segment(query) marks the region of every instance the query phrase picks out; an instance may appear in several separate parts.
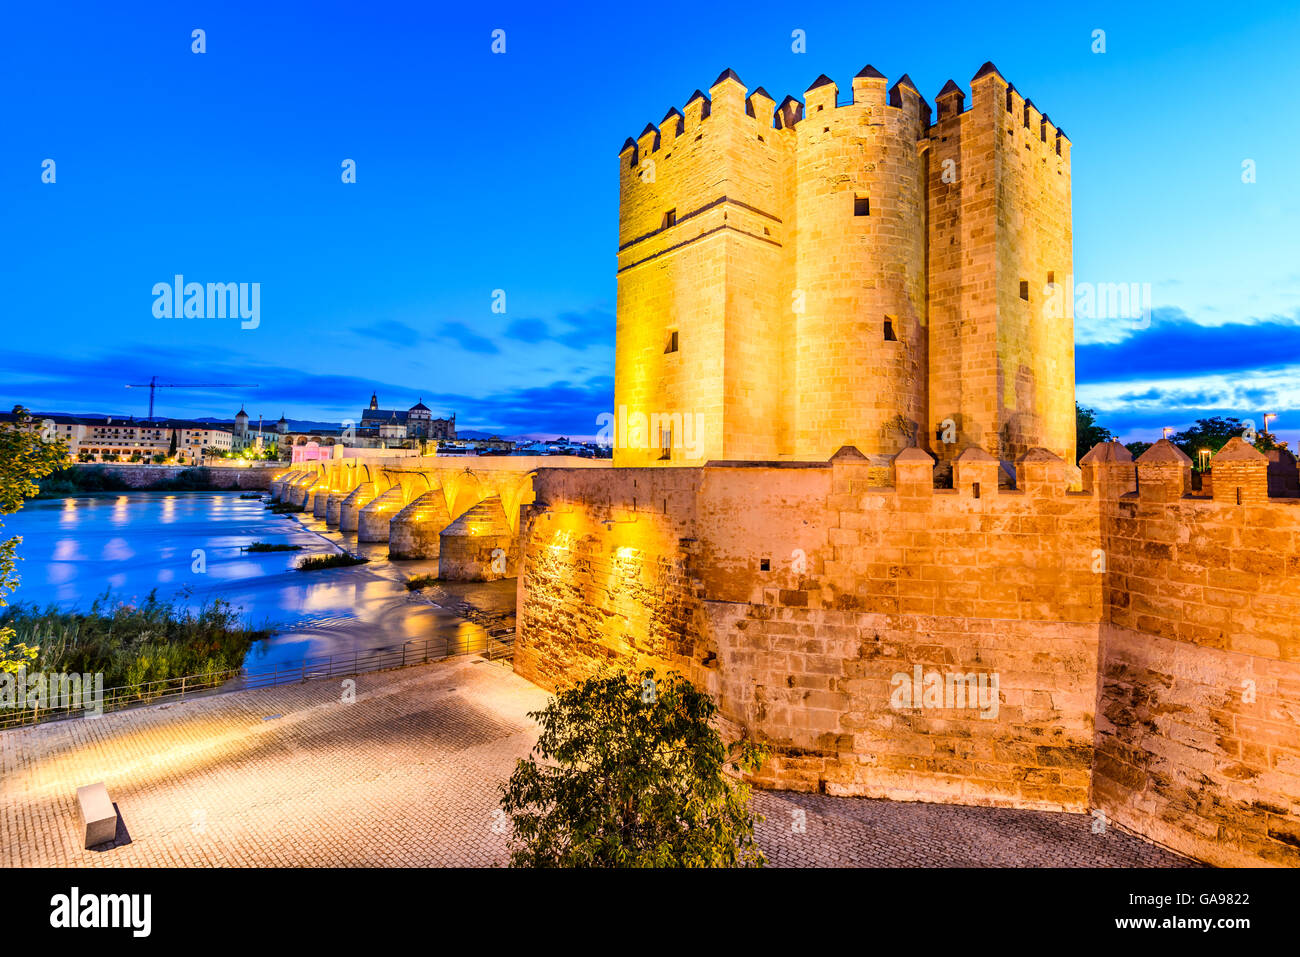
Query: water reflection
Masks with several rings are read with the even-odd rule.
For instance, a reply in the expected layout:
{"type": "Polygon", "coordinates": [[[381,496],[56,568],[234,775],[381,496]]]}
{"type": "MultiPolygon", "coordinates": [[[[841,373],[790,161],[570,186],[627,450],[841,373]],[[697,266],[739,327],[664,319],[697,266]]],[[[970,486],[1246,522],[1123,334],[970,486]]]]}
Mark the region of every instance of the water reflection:
{"type": "MultiPolygon", "coordinates": [[[[6,520],[2,536],[21,535],[21,584],[10,601],[84,609],[109,586],[118,600],[139,601],[156,588],[161,599],[176,599],[192,609],[220,596],[240,608],[253,625],[276,627],[276,635],[253,649],[245,663],[258,666],[290,663],[309,656],[346,655],[416,639],[482,635],[478,628],[413,596],[404,588],[404,575],[386,561],[387,544],[360,544],[310,518],[305,526],[290,516],[272,516],[258,499],[240,499],[237,493],[138,493],[29,502],[6,520]],[[373,564],[303,573],[292,568],[302,555],[332,552],[323,535],[371,558],[373,564]],[[242,548],[256,541],[305,545],[300,552],[249,553],[242,548]],[[194,558],[195,549],[203,550],[203,563],[194,558]]],[[[403,563],[403,572],[416,573],[433,570],[436,563],[403,563]]]]}

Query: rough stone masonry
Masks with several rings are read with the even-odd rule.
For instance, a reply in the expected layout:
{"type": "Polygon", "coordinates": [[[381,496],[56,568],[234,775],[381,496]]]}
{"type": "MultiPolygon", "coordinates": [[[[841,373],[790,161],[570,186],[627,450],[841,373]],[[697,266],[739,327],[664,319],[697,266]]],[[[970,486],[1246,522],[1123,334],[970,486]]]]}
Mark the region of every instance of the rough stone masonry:
{"type": "Polygon", "coordinates": [[[851,104],[822,76],[800,101],[749,93],[731,71],[621,149],[616,397],[621,425],[614,470],[539,468],[521,522],[516,671],[552,689],[609,667],[676,669],[716,695],[731,732],[765,742],[774,754],[756,781],[777,788],[923,801],[1094,812],[1210,864],[1300,866],[1300,500],[1294,460],[1272,462],[1238,439],[1213,459],[1213,482],[1194,495],[1187,456],[1163,439],[1136,461],[1116,442],[1095,447],[1075,466],[1072,322],[1044,308],[1041,292],[1071,270],[1069,140],[988,63],[973,78],[971,108],[954,82],[939,93],[936,117],[905,76],[892,87],[868,66],[853,80],[851,104]],[[953,692],[997,681],[997,708],[973,707],[953,692]],[[680,439],[686,421],[696,426],[688,456],[680,439]]]}
{"type": "Polygon", "coordinates": [[[951,80],[938,96],[936,115],[906,75],[890,87],[884,76],[867,65],[843,92],[824,74],[807,89],[804,103],[787,96],[779,106],[761,87],[750,93],[731,70],[623,146],[618,159],[620,190],[615,401],[620,423],[615,443],[616,465],[701,465],[710,460],[827,460],[840,446],[852,445],[884,467],[896,452],[917,443],[947,463],[969,445],[979,445],[1009,463],[1031,448],[1043,447],[1074,463],[1074,360],[1071,310],[1053,308],[1051,290],[1065,286],[1072,272],[1070,140],[988,62],[971,81],[972,104],[951,80]]]}

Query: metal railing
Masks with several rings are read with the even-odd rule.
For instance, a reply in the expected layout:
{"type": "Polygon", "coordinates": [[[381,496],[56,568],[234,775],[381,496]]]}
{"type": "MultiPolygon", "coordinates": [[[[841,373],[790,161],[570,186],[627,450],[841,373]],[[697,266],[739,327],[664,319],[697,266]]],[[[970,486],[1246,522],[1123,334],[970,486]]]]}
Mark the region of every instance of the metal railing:
{"type": "MultiPolygon", "coordinates": [[[[353,675],[407,667],[459,656],[480,655],[490,661],[501,661],[513,657],[514,629],[499,628],[479,634],[417,641],[347,654],[303,658],[299,662],[262,669],[241,668],[171,678],[103,689],[102,713],[175,700],[269,687],[318,679],[353,675]]],[[[82,708],[34,707],[19,709],[0,709],[0,730],[46,721],[79,717],[86,713],[82,708]]]]}

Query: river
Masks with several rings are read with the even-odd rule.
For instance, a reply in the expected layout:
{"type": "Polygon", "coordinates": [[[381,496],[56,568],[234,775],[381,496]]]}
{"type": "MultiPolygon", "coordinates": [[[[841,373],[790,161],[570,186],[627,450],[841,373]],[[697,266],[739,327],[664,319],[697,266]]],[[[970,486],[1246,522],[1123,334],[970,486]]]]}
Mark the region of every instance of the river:
{"type": "MultiPolygon", "coordinates": [[[[254,644],[244,664],[257,670],[300,662],[303,658],[353,654],[428,638],[472,639],[482,634],[481,628],[405,589],[404,580],[418,574],[437,572],[436,561],[388,563],[386,544],[358,545],[355,538],[327,529],[316,519],[270,514],[259,499],[241,499],[238,492],[124,492],[28,501],[19,512],[5,517],[0,539],[20,534],[19,587],[8,601],[83,610],[108,589],[115,601],[138,602],[155,588],[160,599],[172,599],[194,608],[217,598],[228,600],[252,626],[274,628],[273,637],[254,644]],[[332,542],[371,558],[370,564],[301,573],[293,567],[303,555],[337,552],[332,542]],[[300,552],[251,553],[241,550],[254,541],[304,545],[300,552]]],[[[508,583],[493,583],[498,591],[508,583]]]]}

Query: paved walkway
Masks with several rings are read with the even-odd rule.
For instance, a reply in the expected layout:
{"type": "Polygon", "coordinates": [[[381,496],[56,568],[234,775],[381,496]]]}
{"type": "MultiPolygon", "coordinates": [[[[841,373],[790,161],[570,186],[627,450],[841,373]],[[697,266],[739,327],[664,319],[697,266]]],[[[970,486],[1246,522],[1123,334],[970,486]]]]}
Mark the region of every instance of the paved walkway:
{"type": "MultiPolygon", "coordinates": [[[[501,864],[507,861],[505,822],[499,815],[497,786],[531,748],[537,731],[526,713],[544,706],[547,694],[501,666],[476,659],[464,659],[355,678],[355,702],[344,703],[342,681],[322,681],[225,695],[0,733],[0,867],[51,865],[102,866],[428,866],[501,864]],[[103,780],[120,810],[119,845],[105,852],[81,848],[75,787],[103,780]]],[[[903,803],[759,791],[755,806],[766,818],[757,833],[772,865],[863,865],[897,866],[1032,865],[1169,866],[1187,862],[1114,828],[1094,836],[1088,816],[903,803]]]]}
{"type": "Polygon", "coordinates": [[[758,841],[771,867],[1196,867],[1200,865],[1112,826],[1094,835],[1092,815],[918,803],[781,792],[755,792],[754,806],[766,819],[756,828],[758,841]]]}

